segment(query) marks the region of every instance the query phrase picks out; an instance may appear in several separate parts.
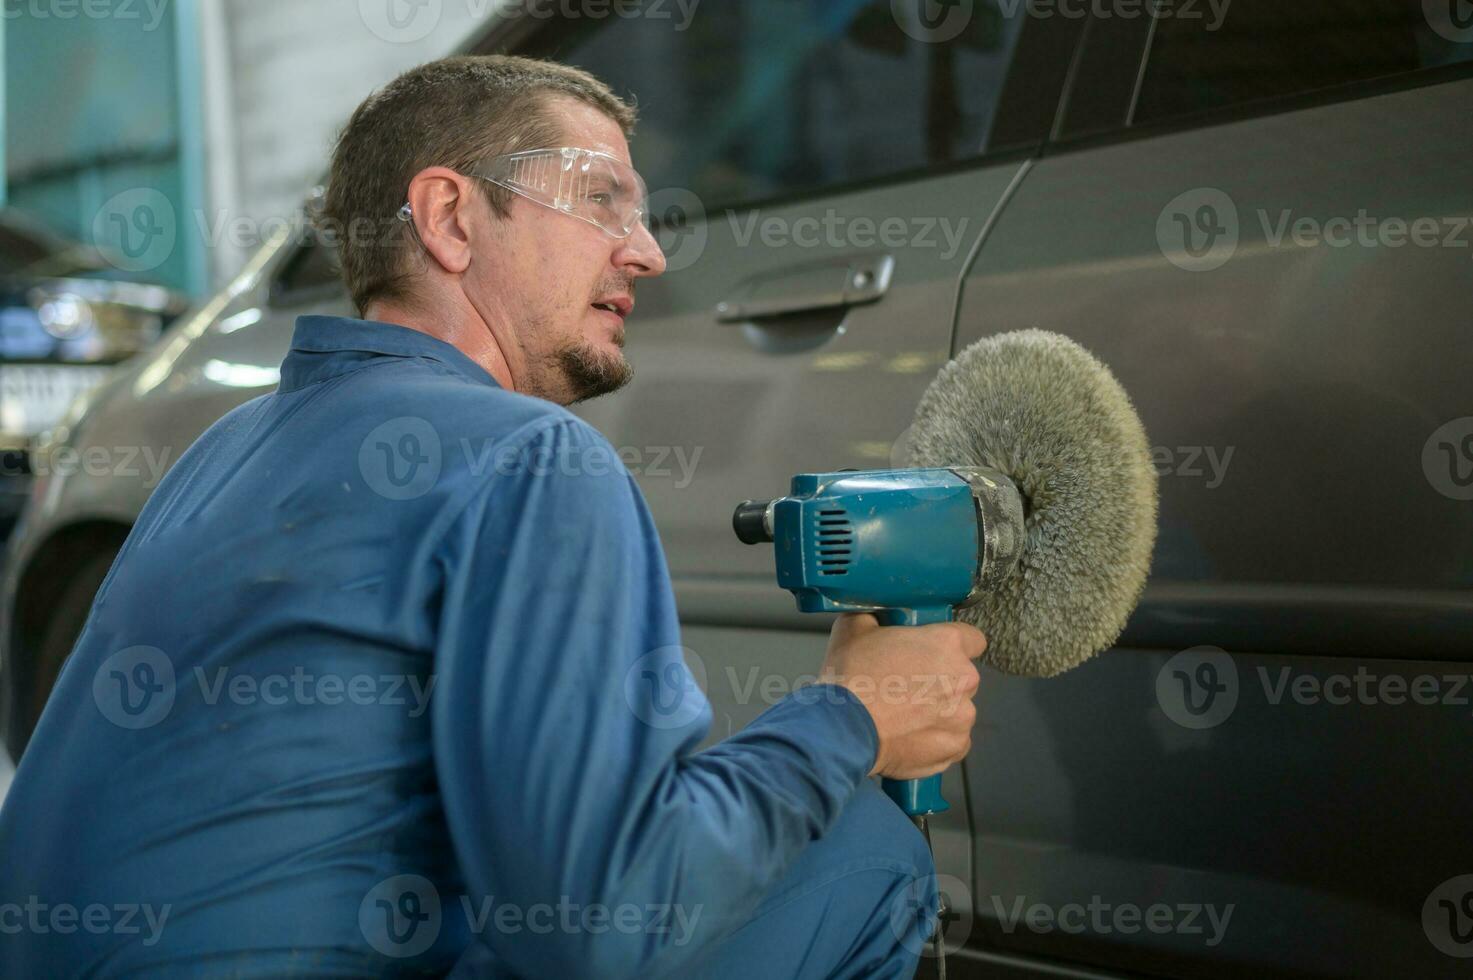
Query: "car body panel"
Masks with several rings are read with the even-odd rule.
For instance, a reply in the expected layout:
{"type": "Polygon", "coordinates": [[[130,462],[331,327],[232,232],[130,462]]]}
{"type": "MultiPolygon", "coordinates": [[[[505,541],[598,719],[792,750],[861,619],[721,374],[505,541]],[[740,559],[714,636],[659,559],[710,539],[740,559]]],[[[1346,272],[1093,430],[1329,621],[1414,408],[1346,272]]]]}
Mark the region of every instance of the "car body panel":
{"type": "Polygon", "coordinates": [[[976,832],[978,926],[989,948],[1181,976],[1455,976],[1463,969],[1424,934],[1423,905],[1440,883],[1473,866],[1473,845],[1460,828],[1473,808],[1473,786],[1458,775],[1469,725],[1468,656],[1473,509],[1440,492],[1422,449],[1441,425],[1468,413],[1469,323],[1473,321],[1472,233],[1460,247],[1305,247],[1267,233],[1304,218],[1444,216],[1467,229],[1473,206],[1466,162],[1473,135],[1473,79],[1059,153],[1038,162],[998,220],[963,288],[956,349],[995,333],[1035,326],[1072,336],[1111,367],[1141,411],[1161,478],[1161,524],[1150,588],[1123,645],[1068,675],[1043,681],[988,674],[979,699],[979,736],[966,765],[976,832]],[[1222,935],[1087,929],[1076,935],[1039,932],[1010,920],[1017,898],[1053,909],[1098,897],[1115,906],[1232,904],[1235,913],[1222,935]],[[1192,730],[1169,717],[1175,657],[1205,645],[1231,655],[1233,709],[1213,725],[1192,730]],[[1178,268],[1158,241],[1158,221],[1222,198],[1236,205],[1237,247],[1219,268],[1178,268]],[[1436,703],[1415,704],[1403,693],[1420,678],[1436,703]],[[1350,609],[1376,630],[1349,639],[1350,609]],[[1419,177],[1404,180],[1411,145],[1419,177]],[[1360,674],[1371,678],[1368,697],[1354,687],[1360,674]]]}

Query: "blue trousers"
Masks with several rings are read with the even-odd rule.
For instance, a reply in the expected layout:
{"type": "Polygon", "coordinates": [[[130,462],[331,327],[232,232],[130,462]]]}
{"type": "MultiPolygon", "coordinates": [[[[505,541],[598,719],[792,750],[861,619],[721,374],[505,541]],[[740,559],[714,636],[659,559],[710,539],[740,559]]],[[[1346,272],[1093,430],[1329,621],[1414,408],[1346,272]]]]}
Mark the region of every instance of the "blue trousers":
{"type": "Polygon", "coordinates": [[[864,783],[829,834],[808,846],[778,886],[764,900],[750,921],[718,946],[688,974],[708,980],[763,978],[911,978],[929,936],[937,900],[937,886],[932,859],[922,835],[900,809],[873,784],[864,783]]]}
{"type": "MultiPolygon", "coordinates": [[[[712,948],[704,958],[682,970],[680,976],[710,980],[770,980],[888,980],[913,977],[930,935],[938,896],[933,862],[922,834],[874,782],[865,782],[846,806],[833,830],[807,847],[782,880],[771,891],[748,922],[712,948]]],[[[447,980],[470,980],[496,974],[484,946],[472,945],[447,980]]]]}

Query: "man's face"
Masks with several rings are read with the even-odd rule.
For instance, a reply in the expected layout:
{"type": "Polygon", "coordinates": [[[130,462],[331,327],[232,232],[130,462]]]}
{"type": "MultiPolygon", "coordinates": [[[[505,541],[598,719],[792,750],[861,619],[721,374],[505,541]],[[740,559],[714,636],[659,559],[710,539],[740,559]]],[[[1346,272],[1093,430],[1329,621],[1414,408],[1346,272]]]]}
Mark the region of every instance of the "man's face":
{"type": "MultiPolygon", "coordinates": [[[[636,279],[662,274],[666,264],[662,251],[648,229],[640,223],[627,238],[613,238],[596,226],[517,195],[511,195],[509,217],[491,223],[495,240],[478,251],[467,273],[466,292],[510,361],[517,390],[568,405],[617,390],[630,380],[634,371],[623,355],[625,320],[633,308],[636,279]]],[[[563,144],[604,152],[630,164],[628,145],[617,123],[593,107],[567,97],[554,97],[548,101],[548,109],[562,126],[563,144]]]]}

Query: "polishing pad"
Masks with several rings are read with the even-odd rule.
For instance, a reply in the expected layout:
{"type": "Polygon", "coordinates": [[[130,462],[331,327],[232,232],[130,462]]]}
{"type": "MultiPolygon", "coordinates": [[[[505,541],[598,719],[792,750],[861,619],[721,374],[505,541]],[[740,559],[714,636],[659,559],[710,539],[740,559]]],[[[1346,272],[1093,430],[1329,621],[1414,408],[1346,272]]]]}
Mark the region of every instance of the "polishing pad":
{"type": "Polygon", "coordinates": [[[1053,677],[1114,644],[1141,595],[1149,570],[1157,523],[1157,481],[1144,428],[1123,388],[1103,364],[1069,338],[1038,329],[987,337],[965,349],[939,372],[921,399],[909,435],[909,467],[988,466],[1010,477],[1023,499],[1026,545],[1008,577],[974,606],[956,609],[956,619],[979,627],[989,639],[983,663],[1010,674],[1053,677]]]}

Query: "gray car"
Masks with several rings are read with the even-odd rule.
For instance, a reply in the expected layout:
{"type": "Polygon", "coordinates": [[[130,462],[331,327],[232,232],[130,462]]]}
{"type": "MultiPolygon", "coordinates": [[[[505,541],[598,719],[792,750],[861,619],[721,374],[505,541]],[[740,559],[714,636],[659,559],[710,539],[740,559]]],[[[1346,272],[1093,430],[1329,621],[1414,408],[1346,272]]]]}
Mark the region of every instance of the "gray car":
{"type": "MultiPolygon", "coordinates": [[[[1098,354],[1132,393],[1151,437],[1161,490],[1161,528],[1149,590],[1117,647],[1063,677],[1035,681],[985,672],[972,756],[945,777],[953,808],[933,825],[939,873],[952,906],[953,977],[1431,977],[1464,975],[1473,949],[1473,784],[1466,774],[1473,729],[1473,343],[1473,23],[1465,3],[1327,0],[1140,3],[951,2],[708,3],[683,24],[677,5],[658,0],[604,16],[519,16],[493,24],[470,48],[546,56],[583,66],[639,100],[644,121],[633,145],[671,271],[641,287],[625,350],[638,375],[628,390],[576,409],[619,447],[656,516],[677,592],[687,652],[716,710],[715,740],[743,726],[821,663],[829,618],[800,615],[774,580],[771,550],[742,547],[729,526],[735,502],[784,493],[792,474],[897,463],[916,401],[943,362],[977,338],[1031,326],[1064,333],[1098,354]]],[[[45,448],[58,463],[36,486],[4,571],[3,681],[7,744],[19,754],[114,555],[162,471],[222,412],[272,388],[299,314],[350,312],[327,247],[303,226],[266,245],[232,285],[78,404],[45,448]]]]}

